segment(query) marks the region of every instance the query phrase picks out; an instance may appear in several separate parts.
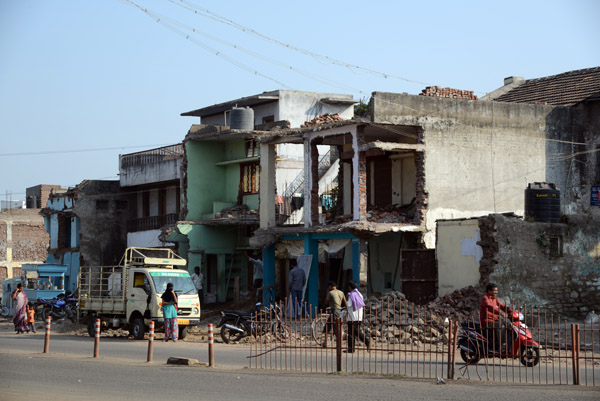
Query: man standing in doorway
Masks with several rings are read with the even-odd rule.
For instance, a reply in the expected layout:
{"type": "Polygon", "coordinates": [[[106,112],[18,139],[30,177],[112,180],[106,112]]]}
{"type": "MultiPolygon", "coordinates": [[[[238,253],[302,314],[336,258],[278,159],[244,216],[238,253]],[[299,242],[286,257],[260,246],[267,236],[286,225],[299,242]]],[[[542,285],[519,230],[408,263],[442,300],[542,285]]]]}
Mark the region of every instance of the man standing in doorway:
{"type": "Polygon", "coordinates": [[[248,257],[248,259],[253,265],[253,283],[256,290],[256,301],[258,302],[262,301],[262,296],[261,291],[258,289],[263,287],[263,264],[262,260],[258,259],[253,259],[252,257],[248,257]]]}
{"type": "Polygon", "coordinates": [[[203,306],[204,302],[204,298],[203,283],[204,277],[200,270],[200,266],[196,266],[195,268],[195,272],[193,273],[191,277],[194,284],[197,290],[199,297],[201,306],[203,306]]]}
{"type": "Polygon", "coordinates": [[[306,276],[303,270],[297,266],[295,262],[291,262],[290,266],[291,268],[289,275],[289,286],[292,309],[292,315],[296,317],[301,317],[302,303],[302,294],[304,287],[306,283],[306,276]]]}

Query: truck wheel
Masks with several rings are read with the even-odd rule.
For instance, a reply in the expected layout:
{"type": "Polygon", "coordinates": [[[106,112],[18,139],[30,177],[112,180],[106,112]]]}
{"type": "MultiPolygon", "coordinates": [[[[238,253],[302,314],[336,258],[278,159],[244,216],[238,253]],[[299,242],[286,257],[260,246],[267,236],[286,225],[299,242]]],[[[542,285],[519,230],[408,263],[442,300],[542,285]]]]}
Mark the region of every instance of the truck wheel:
{"type": "Polygon", "coordinates": [[[185,339],[189,331],[189,326],[180,326],[179,329],[179,339],[183,340],[184,339],[185,339]]]}
{"type": "Polygon", "coordinates": [[[96,319],[92,317],[88,317],[87,330],[90,337],[94,338],[95,336],[95,321],[96,319]]]}
{"type": "Polygon", "coordinates": [[[142,318],[136,318],[132,320],[130,334],[137,340],[143,340],[145,335],[145,326],[144,319],[142,318]]]}

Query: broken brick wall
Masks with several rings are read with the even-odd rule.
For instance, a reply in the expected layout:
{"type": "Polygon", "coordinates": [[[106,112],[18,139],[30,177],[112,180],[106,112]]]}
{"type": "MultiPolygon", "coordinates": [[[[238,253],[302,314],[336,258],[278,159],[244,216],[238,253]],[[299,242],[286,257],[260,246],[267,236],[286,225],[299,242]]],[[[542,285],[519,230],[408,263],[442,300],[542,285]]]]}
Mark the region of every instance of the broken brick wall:
{"type": "Polygon", "coordinates": [[[74,214],[78,216],[81,222],[80,237],[80,265],[114,265],[118,264],[126,248],[127,240],[126,222],[128,210],[119,206],[120,202],[124,200],[126,195],[120,192],[119,181],[90,181],[80,188],[80,195],[73,209],[74,214]]]}
{"type": "Polygon", "coordinates": [[[44,224],[20,223],[14,222],[12,228],[12,256],[14,261],[39,261],[41,262],[46,260],[49,241],[49,236],[44,227],[44,224]]]}
{"type": "Polygon", "coordinates": [[[567,224],[537,223],[503,215],[491,215],[479,219],[481,235],[480,245],[483,250],[483,257],[480,262],[481,286],[491,282],[498,284],[501,297],[507,297],[514,303],[537,306],[564,317],[583,318],[591,310],[600,310],[600,233],[597,228],[600,224],[600,220],[589,215],[581,216],[567,216],[567,224]]]}

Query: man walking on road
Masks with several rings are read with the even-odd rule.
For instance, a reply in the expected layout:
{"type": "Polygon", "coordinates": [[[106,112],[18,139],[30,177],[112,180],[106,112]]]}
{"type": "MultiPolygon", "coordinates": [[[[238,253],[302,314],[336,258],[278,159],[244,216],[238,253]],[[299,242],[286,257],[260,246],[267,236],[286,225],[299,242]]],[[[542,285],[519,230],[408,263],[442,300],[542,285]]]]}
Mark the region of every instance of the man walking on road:
{"type": "Polygon", "coordinates": [[[292,315],[296,317],[301,317],[302,294],[306,281],[306,277],[304,271],[295,264],[295,262],[291,262],[291,269],[289,275],[289,286],[292,309],[292,315]]]}

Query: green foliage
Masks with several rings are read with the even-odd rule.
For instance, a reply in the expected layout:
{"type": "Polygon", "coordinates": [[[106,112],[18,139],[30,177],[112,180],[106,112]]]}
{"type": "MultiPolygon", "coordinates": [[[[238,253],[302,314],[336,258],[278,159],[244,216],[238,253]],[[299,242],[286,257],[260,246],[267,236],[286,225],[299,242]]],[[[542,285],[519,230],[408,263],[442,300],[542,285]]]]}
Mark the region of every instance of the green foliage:
{"type": "Polygon", "coordinates": [[[361,99],[360,98],[359,104],[354,105],[354,116],[357,117],[366,117],[371,114],[370,113],[370,102],[367,101],[366,97],[361,99]]]}

